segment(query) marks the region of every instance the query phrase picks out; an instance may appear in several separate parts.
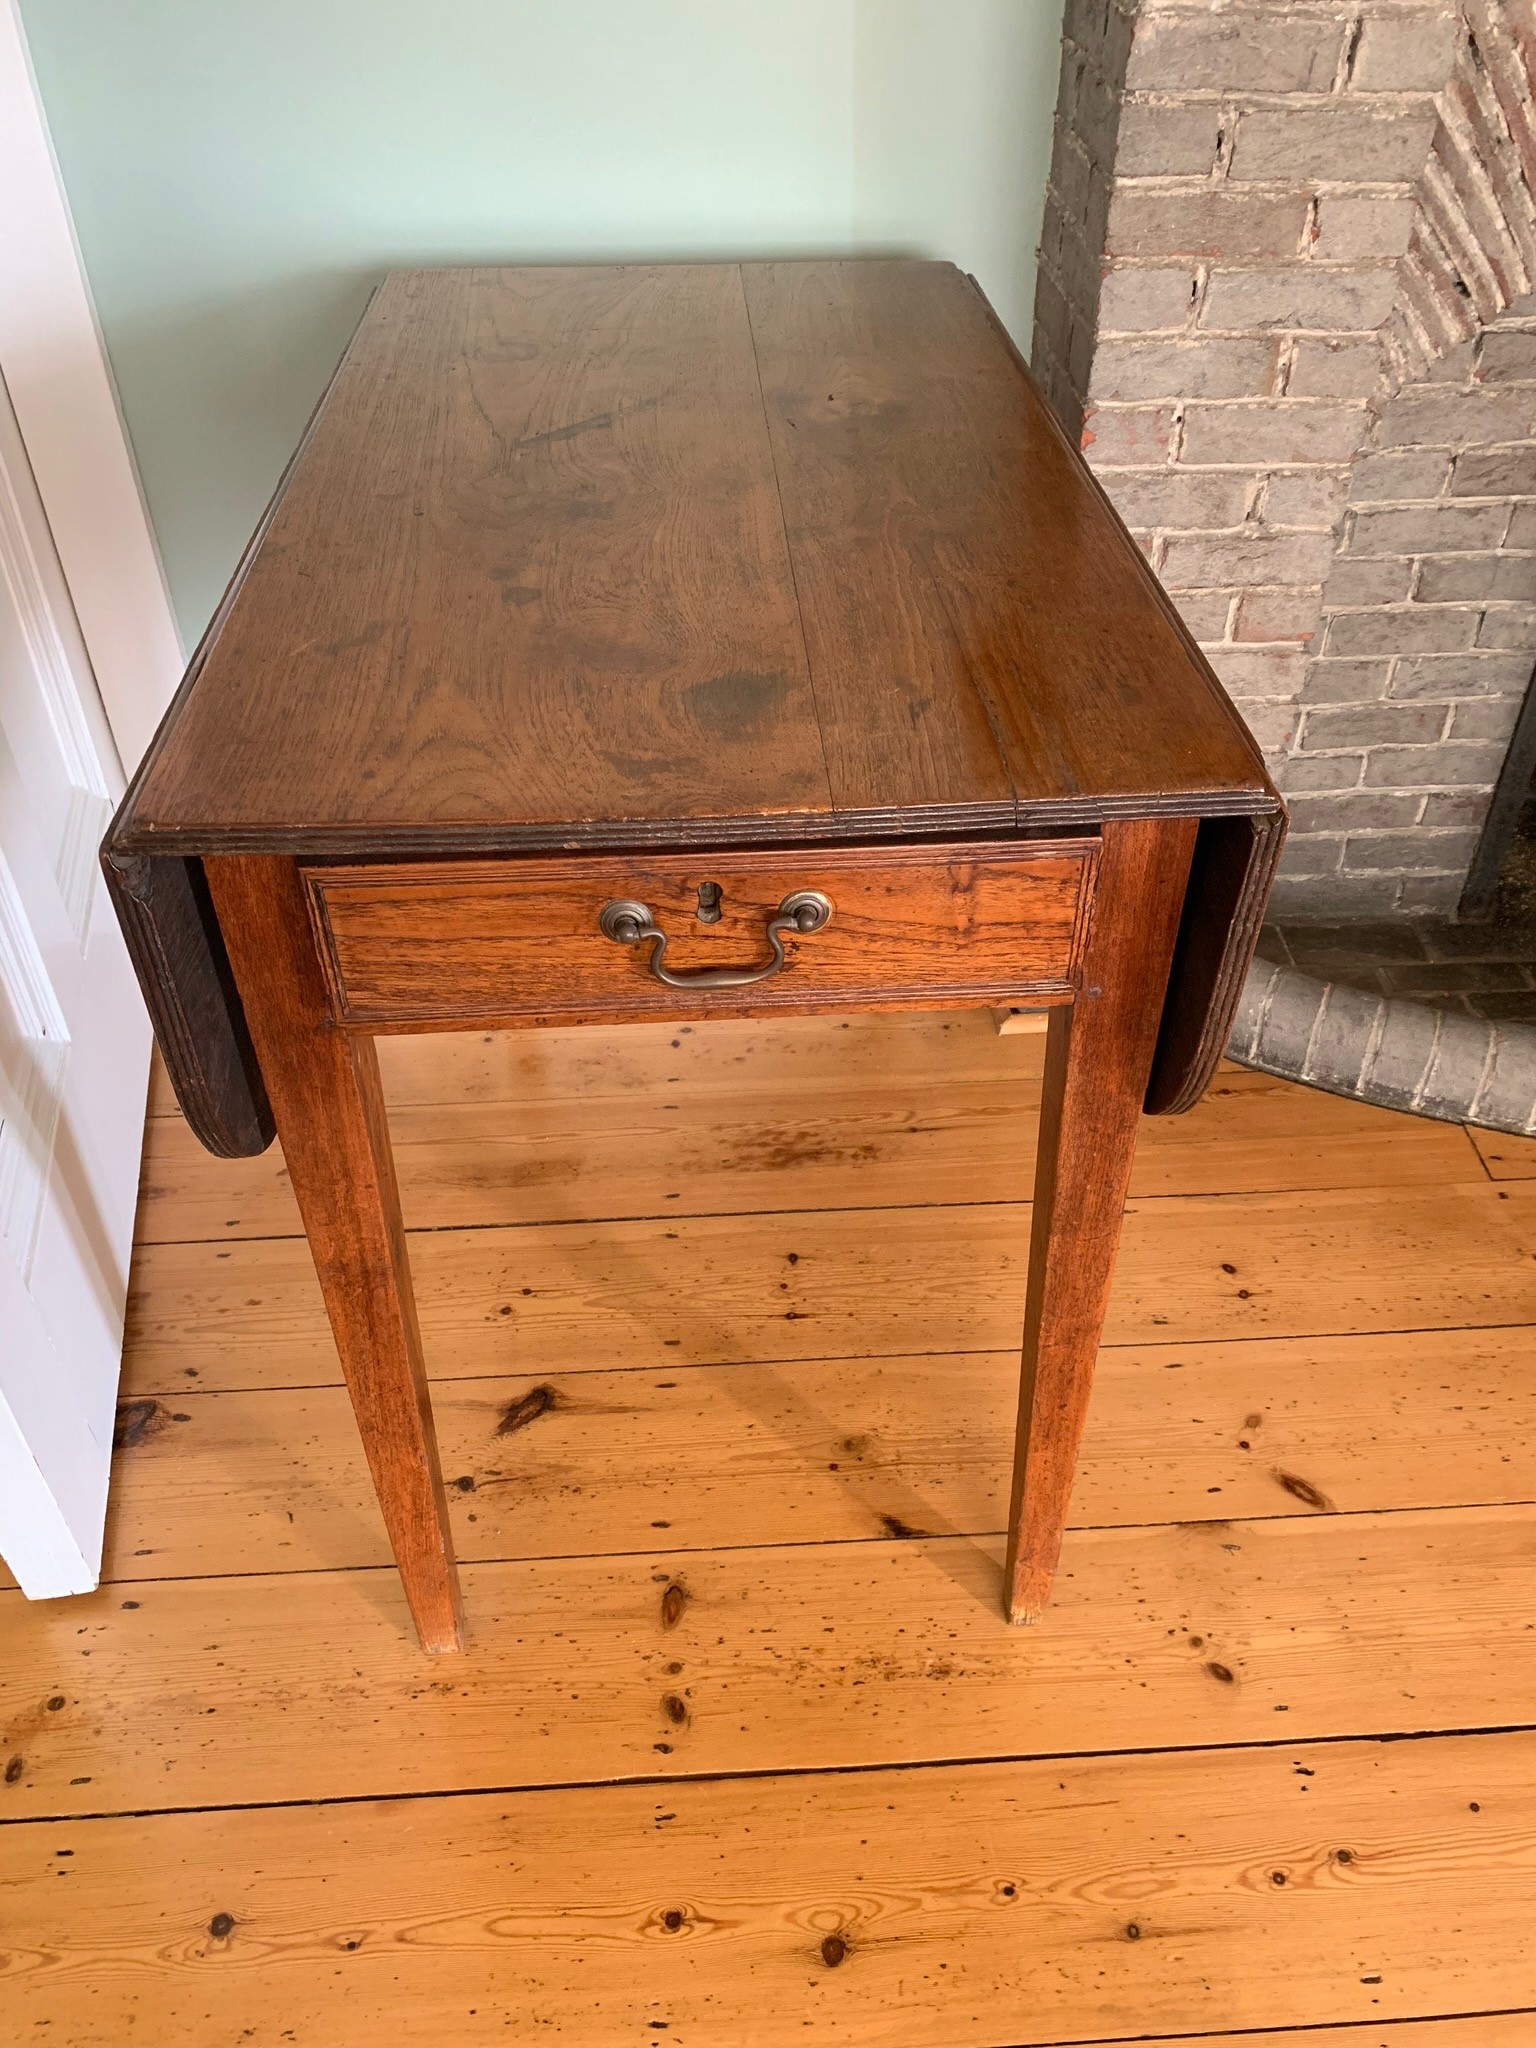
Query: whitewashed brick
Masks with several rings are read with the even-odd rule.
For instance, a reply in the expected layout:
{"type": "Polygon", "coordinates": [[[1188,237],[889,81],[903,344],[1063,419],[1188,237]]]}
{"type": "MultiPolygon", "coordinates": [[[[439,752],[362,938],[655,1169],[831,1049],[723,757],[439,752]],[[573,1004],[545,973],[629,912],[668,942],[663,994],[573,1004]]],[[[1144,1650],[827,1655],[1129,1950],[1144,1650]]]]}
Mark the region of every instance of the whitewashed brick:
{"type": "Polygon", "coordinates": [[[1224,641],[1234,592],[1217,590],[1174,594],[1172,599],[1182,619],[1195,639],[1207,645],[1224,641]]]}
{"type": "Polygon", "coordinates": [[[1487,796],[1481,791],[1433,792],[1423,799],[1424,807],[1421,821],[1429,827],[1480,825],[1487,812],[1487,796]]]}
{"type": "Polygon", "coordinates": [[[1458,652],[1472,647],[1481,615],[1473,608],[1413,607],[1336,613],[1330,619],[1323,651],[1330,655],[1385,655],[1458,652]]]}
{"type": "Polygon", "coordinates": [[[1402,390],[1384,410],[1378,425],[1378,446],[1407,445],[1462,447],[1519,441],[1530,437],[1536,416],[1536,395],[1506,388],[1463,391],[1428,385],[1402,390]]]}
{"type": "Polygon", "coordinates": [[[1280,781],[1284,793],[1328,790],[1335,791],[1358,787],[1366,758],[1361,750],[1314,757],[1294,756],[1284,763],[1280,781]]]}
{"type": "Polygon", "coordinates": [[[1307,656],[1301,648],[1249,646],[1208,649],[1207,655],[1224,686],[1235,701],[1243,703],[1274,700],[1289,703],[1295,698],[1304,675],[1307,656]]]}
{"type": "Polygon", "coordinates": [[[1306,335],[1296,341],[1286,391],[1292,397],[1330,397],[1363,399],[1375,396],[1383,382],[1383,355],[1378,337],[1335,339],[1306,335]]]}
{"type": "Polygon", "coordinates": [[[1476,644],[1480,648],[1499,650],[1526,651],[1536,658],[1536,614],[1524,606],[1493,607],[1485,613],[1478,632],[1476,644]]]}
{"type": "Polygon", "coordinates": [[[1424,166],[1435,121],[1434,107],[1377,110],[1365,105],[1338,105],[1321,108],[1247,109],[1239,118],[1230,169],[1232,179],[1250,180],[1267,179],[1394,183],[1415,179],[1424,166]]]}
{"type": "Polygon", "coordinates": [[[1102,281],[1099,318],[1100,333],[1138,333],[1180,329],[1187,325],[1191,315],[1195,286],[1194,272],[1184,268],[1121,267],[1108,272],[1102,281]]]}
{"type": "Polygon", "coordinates": [[[1203,192],[1147,190],[1133,185],[1116,188],[1110,201],[1107,229],[1106,254],[1143,260],[1179,257],[1233,263],[1299,255],[1310,205],[1305,193],[1253,194],[1220,188],[1203,192]]]}
{"type": "Polygon", "coordinates": [[[1442,739],[1447,723],[1447,708],[1438,704],[1374,704],[1356,708],[1307,709],[1299,743],[1303,751],[1312,752],[1344,747],[1379,749],[1389,745],[1400,753],[1406,744],[1418,743],[1426,746],[1442,739]]]}
{"type": "Polygon", "coordinates": [[[1504,558],[1495,553],[1469,553],[1442,557],[1427,557],[1421,562],[1414,594],[1419,601],[1428,603],[1477,601],[1493,598],[1504,558]]]}
{"type": "Polygon", "coordinates": [[[1345,845],[1344,866],[1352,873],[1382,872],[1453,872],[1465,869],[1476,847],[1476,833],[1417,829],[1408,831],[1351,834],[1345,845]]]}
{"type": "Polygon", "coordinates": [[[1171,537],[1161,575],[1170,588],[1202,588],[1251,583],[1299,585],[1320,582],[1332,553],[1330,535],[1286,534],[1280,535],[1171,537]]]}
{"type": "Polygon", "coordinates": [[[1360,705],[1384,700],[1392,667],[1389,659],[1319,659],[1310,662],[1299,700],[1305,704],[1360,705]]]}
{"type": "Polygon", "coordinates": [[[1083,449],[1095,466],[1122,465],[1143,466],[1167,460],[1172,450],[1177,414],[1173,406],[1151,407],[1090,407],[1085,416],[1081,436],[1083,449]]]}
{"type": "Polygon", "coordinates": [[[1415,11],[1394,8],[1384,14],[1366,17],[1350,74],[1352,92],[1439,92],[1446,83],[1451,66],[1456,26],[1455,16],[1445,7],[1415,11]]]}
{"type": "Polygon", "coordinates": [[[1440,495],[1449,476],[1451,458],[1446,451],[1411,448],[1362,454],[1351,471],[1349,497],[1352,504],[1384,503],[1433,499],[1440,495]]]}
{"type": "Polygon", "coordinates": [[[1271,14],[1262,9],[1228,13],[1147,11],[1137,20],[1126,80],[1133,88],[1206,89],[1276,93],[1328,91],[1338,66],[1346,25],[1341,18],[1271,14]]]}
{"type": "Polygon", "coordinates": [[[1292,642],[1303,644],[1310,642],[1318,629],[1321,593],[1316,587],[1246,590],[1241,597],[1233,627],[1233,639],[1239,642],[1292,642]]]}
{"type": "MultiPolygon", "coordinates": [[[[1082,443],[1298,806],[1276,908],[1359,916],[1452,902],[1536,649],[1536,292],[1478,338],[1423,358],[1424,333],[1465,334],[1489,315],[1487,270],[1463,266],[1470,296],[1426,242],[1408,272],[1414,314],[1406,319],[1396,269],[1408,249],[1438,90],[1452,59],[1449,0],[1067,0],[1068,51],[1062,78],[1064,127],[1042,235],[1039,356],[1064,417],[1092,393],[1082,443]],[[1388,356],[1398,393],[1386,401],[1388,356]]],[[[1470,96],[1445,102],[1451,127],[1526,88],[1508,69],[1510,43],[1480,26],[1489,0],[1465,0],[1482,45],[1480,72],[1459,54],[1470,96]]],[[[1494,204],[1508,204],[1512,162],[1486,161],[1494,204]]],[[[1458,164],[1436,143],[1453,188],[1458,164]]]]}
{"type": "Polygon", "coordinates": [[[1497,563],[1493,589],[1489,594],[1493,599],[1520,602],[1536,602],[1536,555],[1506,553],[1497,563]]]}
{"type": "Polygon", "coordinates": [[[1239,713],[1261,751],[1270,759],[1282,758],[1292,744],[1298,715],[1292,706],[1255,702],[1238,705],[1239,713]]]}
{"type": "Polygon", "coordinates": [[[1282,858],[1288,876],[1309,878],[1333,873],[1341,867],[1344,840],[1337,834],[1306,835],[1294,831],[1288,836],[1282,858]]]}
{"type": "Polygon", "coordinates": [[[1432,697],[1446,699],[1480,695],[1498,695],[1522,693],[1531,675],[1531,656],[1475,651],[1465,654],[1404,656],[1395,664],[1388,694],[1395,700],[1432,697]]]}
{"type": "Polygon", "coordinates": [[[1396,912],[1403,881],[1395,876],[1339,876],[1319,879],[1293,879],[1285,873],[1282,859],[1282,870],[1271,891],[1269,911],[1272,918],[1309,919],[1323,917],[1334,923],[1370,918],[1396,912]]]}
{"type": "Polygon", "coordinates": [[[1457,740],[1508,741],[1520,716],[1521,700],[1515,697],[1502,697],[1458,702],[1452,710],[1451,737],[1457,740]]]}
{"type": "Polygon", "coordinates": [[[1247,478],[1232,472],[1198,472],[1168,467],[1146,471],[1115,471],[1104,476],[1105,488],[1127,525],[1149,531],[1178,529],[1209,530],[1235,527],[1242,521],[1248,487],[1247,478]]]}
{"type": "Polygon", "coordinates": [[[1356,512],[1347,552],[1356,555],[1439,553],[1497,548],[1502,540],[1509,513],[1505,505],[1442,504],[1429,506],[1367,508],[1356,512]]]}
{"type": "MultiPolygon", "coordinates": [[[[1398,910],[1402,916],[1428,910],[1448,917],[1455,913],[1464,884],[1464,874],[1455,873],[1440,877],[1408,876],[1399,881],[1398,910]]],[[[1375,878],[1354,878],[1358,884],[1375,878]]]]}
{"type": "Polygon", "coordinates": [[[1328,606],[1347,607],[1394,603],[1408,598],[1412,575],[1411,559],[1381,560],[1360,560],[1336,556],[1330,568],[1324,600],[1328,606]]]}
{"type": "Polygon", "coordinates": [[[1262,511],[1266,523],[1274,526],[1333,531],[1344,508],[1348,479],[1346,472],[1314,469],[1272,474],[1265,485],[1262,511]]]}
{"type": "Polygon", "coordinates": [[[1530,331],[1494,329],[1482,335],[1477,351],[1477,377],[1487,383],[1536,382],[1536,334],[1530,331]]]}
{"type": "Polygon", "coordinates": [[[1364,773],[1365,784],[1370,787],[1421,788],[1471,786],[1489,786],[1496,780],[1504,750],[1501,746],[1443,742],[1437,745],[1413,746],[1386,745],[1367,754],[1364,773]]]}
{"type": "Polygon", "coordinates": [[[1199,317],[1201,327],[1224,330],[1349,331],[1374,332],[1386,318],[1396,295],[1396,274],[1390,269],[1329,270],[1298,264],[1284,269],[1212,271],[1199,317]]]}
{"type": "Polygon", "coordinates": [[[1340,402],[1283,399],[1248,403],[1192,404],[1187,408],[1181,459],[1193,464],[1273,462],[1277,463],[1346,462],[1355,452],[1366,423],[1365,408],[1340,402]]]}
{"type": "Polygon", "coordinates": [[[1094,399],[1131,401],[1152,399],[1235,398],[1261,395],[1271,386],[1274,369],[1274,344],[1262,338],[1205,338],[1163,341],[1101,340],[1094,359],[1089,392],[1094,399]]]}
{"type": "Polygon", "coordinates": [[[1214,103],[1171,104],[1128,100],[1122,110],[1114,162],[1116,177],[1206,175],[1214,165],[1222,122],[1222,109],[1214,103]]]}
{"type": "Polygon", "coordinates": [[[1350,829],[1406,827],[1416,824],[1425,800],[1420,794],[1383,791],[1367,792],[1356,789],[1340,793],[1293,797],[1288,804],[1293,832],[1343,834],[1350,829]]]}
{"type": "Polygon", "coordinates": [[[1448,494],[1457,498],[1536,495],[1536,443],[1525,442],[1509,447],[1465,451],[1455,456],[1448,494]]]}
{"type": "Polygon", "coordinates": [[[1411,194],[1378,195],[1326,194],[1319,201],[1314,257],[1322,262],[1397,259],[1407,251],[1417,206],[1411,194]]]}

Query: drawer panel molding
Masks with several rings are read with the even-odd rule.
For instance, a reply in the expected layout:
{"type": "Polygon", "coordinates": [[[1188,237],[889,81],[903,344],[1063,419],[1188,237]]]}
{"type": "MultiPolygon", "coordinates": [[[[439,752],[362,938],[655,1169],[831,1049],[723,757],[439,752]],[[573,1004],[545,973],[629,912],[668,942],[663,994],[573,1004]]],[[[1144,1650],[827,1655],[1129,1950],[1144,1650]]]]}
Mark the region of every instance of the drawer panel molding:
{"type": "Polygon", "coordinates": [[[336,1018],[345,1025],[375,1030],[856,1008],[957,1005],[1071,995],[1091,904],[1098,842],[1094,838],[875,848],[780,850],[306,867],[303,876],[336,1018]],[[822,897],[831,911],[810,915],[804,905],[822,897]]]}

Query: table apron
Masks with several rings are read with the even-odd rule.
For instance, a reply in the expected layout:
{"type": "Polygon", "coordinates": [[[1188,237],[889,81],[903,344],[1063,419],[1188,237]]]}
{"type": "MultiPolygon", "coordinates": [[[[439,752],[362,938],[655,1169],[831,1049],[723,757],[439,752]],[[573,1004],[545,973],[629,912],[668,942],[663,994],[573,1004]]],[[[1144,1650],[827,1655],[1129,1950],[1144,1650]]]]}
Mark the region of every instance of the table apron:
{"type": "Polygon", "coordinates": [[[1071,1000],[1092,911],[1099,841],[1081,838],[869,848],[759,849],[716,853],[433,861],[386,865],[305,865],[301,871],[334,1019],[369,1032],[569,1022],[602,1022],[1071,1000]]]}

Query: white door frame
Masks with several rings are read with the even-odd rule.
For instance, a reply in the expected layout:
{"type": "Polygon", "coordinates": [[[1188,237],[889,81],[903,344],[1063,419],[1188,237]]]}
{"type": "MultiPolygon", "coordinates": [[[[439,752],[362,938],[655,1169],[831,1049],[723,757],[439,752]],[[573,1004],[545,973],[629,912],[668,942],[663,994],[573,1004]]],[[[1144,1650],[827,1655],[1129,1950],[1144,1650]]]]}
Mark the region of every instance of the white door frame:
{"type": "MultiPolygon", "coordinates": [[[[92,854],[102,811],[137,764],[181,675],[182,649],[14,1],[0,0],[0,391],[6,440],[0,486],[0,574],[5,575],[10,659],[27,646],[29,671],[8,676],[10,710],[35,688],[48,724],[28,727],[34,765],[55,747],[86,798],[77,845],[67,825],[52,862],[29,858],[30,800],[39,785],[17,777],[9,740],[0,745],[0,769],[11,764],[3,825],[12,854],[28,853],[22,895],[7,865],[7,1031],[20,1043],[59,1044],[61,1086],[32,1150],[34,1221],[18,1264],[14,1231],[0,1247],[0,1524],[6,1559],[25,1590],[37,1597],[88,1590],[97,1578],[149,1053],[149,1029],[92,854]],[[53,1023],[11,1019],[17,990],[61,994],[53,1023]],[[61,865],[75,899],[75,926],[53,884],[61,865]]],[[[0,1076],[14,1130],[29,1128],[11,1077],[0,1076]]],[[[13,1139],[6,1158],[27,1160],[13,1139]]]]}
{"type": "Polygon", "coordinates": [[[16,0],[0,0],[0,370],[13,406],[124,769],[132,774],[184,669],[183,651],[26,46],[16,0]]]}

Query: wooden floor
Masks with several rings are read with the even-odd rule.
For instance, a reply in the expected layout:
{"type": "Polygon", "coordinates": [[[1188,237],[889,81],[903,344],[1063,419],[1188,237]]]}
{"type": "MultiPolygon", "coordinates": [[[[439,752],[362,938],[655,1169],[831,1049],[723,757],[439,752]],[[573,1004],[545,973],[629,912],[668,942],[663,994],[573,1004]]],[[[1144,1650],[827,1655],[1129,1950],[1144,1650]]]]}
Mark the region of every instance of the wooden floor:
{"type": "Polygon", "coordinates": [[[1036,1630],[1006,1629],[997,1595],[1041,1047],[980,1015],[385,1042],[387,1076],[469,1613],[469,1653],[429,1662],[412,1649],[281,1163],[206,1157],[158,1091],[152,1103],[106,1581],[90,1599],[37,1605],[0,1590],[0,2040],[71,2048],[665,2043],[677,2048],[988,2048],[1148,2039],[1285,2048],[1532,2048],[1536,2003],[1536,1144],[1397,1117],[1231,1069],[1192,1117],[1147,1125],[1056,1605],[1036,1630]]]}

